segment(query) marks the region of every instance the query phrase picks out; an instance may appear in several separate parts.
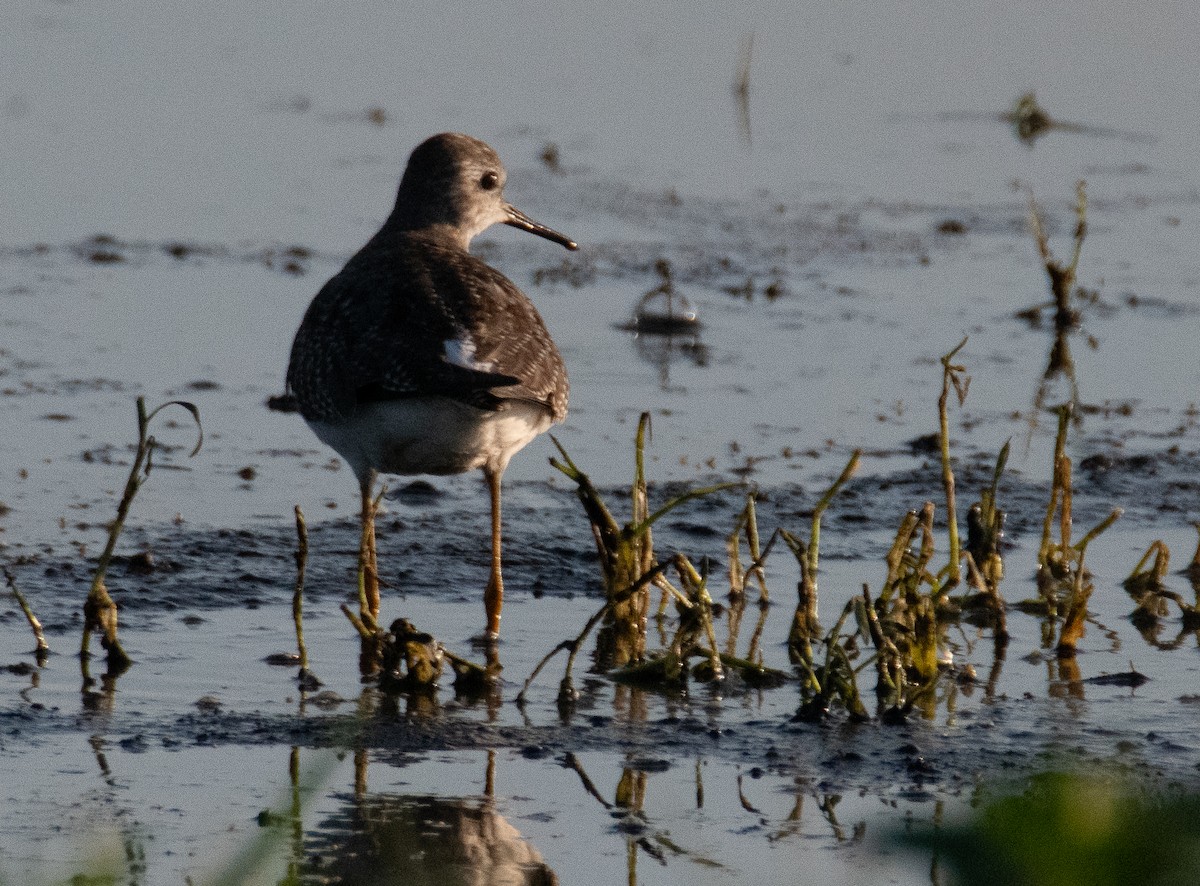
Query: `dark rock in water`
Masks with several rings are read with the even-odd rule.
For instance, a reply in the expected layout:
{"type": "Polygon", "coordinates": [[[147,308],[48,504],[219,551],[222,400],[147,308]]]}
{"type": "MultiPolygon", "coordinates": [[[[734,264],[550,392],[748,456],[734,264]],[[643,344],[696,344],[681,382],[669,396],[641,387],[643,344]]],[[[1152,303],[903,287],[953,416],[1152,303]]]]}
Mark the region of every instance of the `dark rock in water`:
{"type": "Polygon", "coordinates": [[[280,395],[274,395],[267,398],[266,403],[268,410],[284,413],[294,413],[298,411],[295,398],[292,394],[287,393],[280,395]]]}
{"type": "Polygon", "coordinates": [[[1114,460],[1108,455],[1102,453],[1098,453],[1086,457],[1079,462],[1080,469],[1089,474],[1097,474],[1105,472],[1111,469],[1114,464],[1114,460]]]}
{"type": "Polygon", "coordinates": [[[1149,681],[1150,677],[1131,669],[1130,671],[1096,676],[1087,679],[1082,682],[1097,685],[1117,686],[1135,688],[1140,686],[1149,681]]]}
{"type": "Polygon", "coordinates": [[[112,558],[113,563],[125,566],[128,573],[134,575],[147,575],[161,571],[177,571],[177,564],[159,560],[150,550],[145,550],[137,554],[126,556],[117,555],[112,558]]]}
{"type": "Polygon", "coordinates": [[[928,455],[935,454],[940,452],[940,436],[936,433],[932,433],[909,440],[906,444],[910,451],[914,455],[928,455]]]}
{"type": "Polygon", "coordinates": [[[299,654],[292,652],[277,652],[264,656],[263,661],[267,664],[273,666],[293,666],[299,663],[299,654]]]}
{"type": "Polygon", "coordinates": [[[671,766],[670,760],[659,758],[640,757],[629,760],[627,764],[628,768],[636,771],[648,773],[659,773],[668,771],[671,766]]]}

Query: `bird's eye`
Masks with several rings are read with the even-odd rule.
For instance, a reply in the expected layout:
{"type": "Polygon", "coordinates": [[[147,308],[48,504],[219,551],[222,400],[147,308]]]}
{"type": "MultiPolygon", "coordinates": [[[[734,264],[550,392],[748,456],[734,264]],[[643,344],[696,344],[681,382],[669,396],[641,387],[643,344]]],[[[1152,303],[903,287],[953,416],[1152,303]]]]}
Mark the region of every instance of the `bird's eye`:
{"type": "Polygon", "coordinates": [[[496,189],[499,183],[499,177],[497,173],[493,171],[488,171],[483,174],[479,182],[481,188],[488,191],[496,189]]]}

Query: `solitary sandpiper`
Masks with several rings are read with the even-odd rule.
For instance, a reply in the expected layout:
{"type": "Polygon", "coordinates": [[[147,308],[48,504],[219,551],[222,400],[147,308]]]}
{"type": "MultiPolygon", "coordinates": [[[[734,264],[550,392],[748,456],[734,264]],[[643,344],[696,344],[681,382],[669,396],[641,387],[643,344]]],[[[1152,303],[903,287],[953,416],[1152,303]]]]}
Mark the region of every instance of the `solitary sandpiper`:
{"type": "Polygon", "coordinates": [[[503,199],[506,173],[496,152],[484,142],[462,134],[446,133],[430,137],[412,152],[401,181],[394,209],[379,231],[315,296],[294,339],[287,380],[300,412],[317,436],[349,463],[359,483],[362,503],[361,579],[372,616],[378,616],[379,586],[375,555],[373,492],[377,473],[447,475],[482,468],[491,498],[491,570],[484,597],[487,638],[498,636],[503,598],[501,567],[501,478],[512,456],[551,425],[565,420],[569,388],[563,361],[536,308],[512,281],[468,252],[471,239],[495,223],[505,223],[576,250],[573,240],[532,220],[503,199]]]}

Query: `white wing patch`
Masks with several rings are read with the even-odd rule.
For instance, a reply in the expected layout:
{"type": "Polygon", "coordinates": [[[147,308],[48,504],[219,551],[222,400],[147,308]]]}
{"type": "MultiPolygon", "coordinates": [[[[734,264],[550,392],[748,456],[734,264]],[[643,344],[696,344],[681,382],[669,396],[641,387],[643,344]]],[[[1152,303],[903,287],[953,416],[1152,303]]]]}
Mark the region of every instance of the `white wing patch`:
{"type": "Polygon", "coordinates": [[[445,361],[465,369],[481,372],[494,372],[495,364],[490,361],[479,361],[475,359],[476,345],[467,333],[463,332],[458,338],[445,340],[443,344],[445,361]]]}

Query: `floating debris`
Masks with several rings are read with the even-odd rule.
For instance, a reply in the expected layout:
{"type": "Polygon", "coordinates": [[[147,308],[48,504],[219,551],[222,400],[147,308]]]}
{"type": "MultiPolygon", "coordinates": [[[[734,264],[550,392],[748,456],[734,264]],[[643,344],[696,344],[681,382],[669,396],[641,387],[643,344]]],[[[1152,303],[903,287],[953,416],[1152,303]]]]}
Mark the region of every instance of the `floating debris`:
{"type": "Polygon", "coordinates": [[[1150,678],[1144,674],[1136,671],[1131,662],[1129,671],[1101,675],[1089,678],[1083,681],[1094,685],[1114,686],[1136,688],[1148,682],[1150,678]]]}
{"type": "Polygon", "coordinates": [[[698,333],[701,325],[696,311],[686,297],[676,291],[670,263],[665,259],[659,259],[654,266],[661,279],[660,284],[643,295],[628,322],[618,328],[638,334],[666,336],[698,333]]]}
{"type": "Polygon", "coordinates": [[[1036,99],[1035,93],[1031,91],[1019,96],[1011,110],[1001,115],[1000,119],[1012,126],[1019,140],[1032,147],[1038,139],[1052,130],[1121,139],[1128,141],[1145,142],[1155,142],[1154,137],[1145,134],[1130,132],[1109,128],[1060,121],[1052,117],[1036,99]]]}

